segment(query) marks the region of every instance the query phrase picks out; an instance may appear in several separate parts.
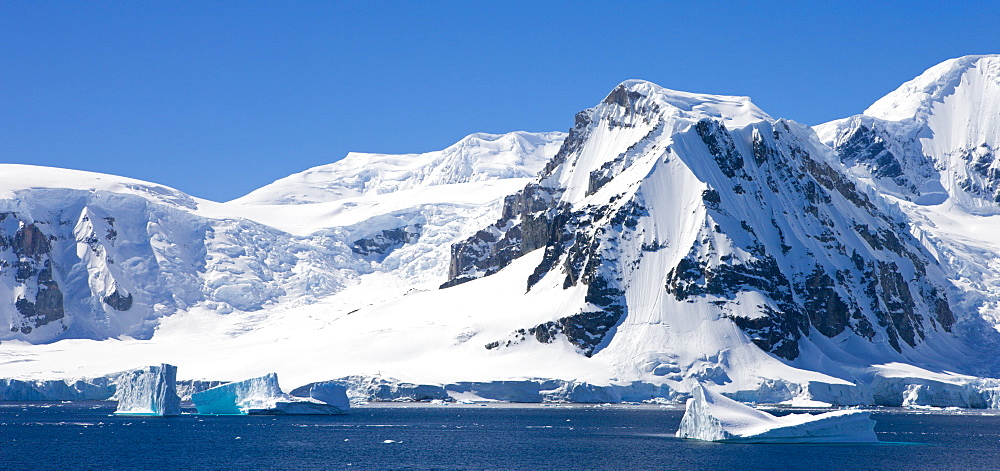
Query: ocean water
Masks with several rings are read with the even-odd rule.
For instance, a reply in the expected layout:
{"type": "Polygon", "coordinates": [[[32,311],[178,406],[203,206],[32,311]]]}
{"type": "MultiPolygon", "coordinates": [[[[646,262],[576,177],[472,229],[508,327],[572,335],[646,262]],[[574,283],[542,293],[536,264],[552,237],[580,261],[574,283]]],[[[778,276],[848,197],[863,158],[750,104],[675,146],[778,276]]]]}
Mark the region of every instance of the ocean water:
{"type": "Polygon", "coordinates": [[[920,413],[888,410],[875,413],[877,437],[886,443],[866,445],[753,445],[706,443],[673,438],[684,411],[675,406],[495,405],[383,405],[359,407],[342,416],[185,416],[169,418],[113,417],[114,403],[81,402],[77,403],[0,403],[0,469],[20,470],[59,469],[521,469],[779,469],[1000,469],[1000,416],[981,411],[920,413]]]}

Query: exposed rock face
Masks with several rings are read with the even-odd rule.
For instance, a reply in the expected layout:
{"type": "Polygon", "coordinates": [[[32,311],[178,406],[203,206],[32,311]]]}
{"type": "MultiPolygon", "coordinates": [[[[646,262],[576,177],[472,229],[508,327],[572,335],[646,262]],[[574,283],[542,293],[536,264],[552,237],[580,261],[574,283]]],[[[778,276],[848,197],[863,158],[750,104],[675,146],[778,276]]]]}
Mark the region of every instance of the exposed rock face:
{"type": "Polygon", "coordinates": [[[132,307],[133,298],[131,294],[123,295],[117,290],[102,299],[103,301],[110,306],[119,311],[127,311],[132,307]]]}
{"type": "Polygon", "coordinates": [[[10,331],[26,335],[43,326],[60,322],[64,317],[63,294],[57,281],[54,276],[51,255],[51,239],[36,224],[20,222],[13,212],[0,215],[0,238],[4,239],[0,247],[0,254],[3,258],[2,267],[14,267],[13,280],[16,294],[13,300],[13,306],[19,317],[18,322],[11,323],[10,331]],[[11,234],[12,227],[18,228],[11,234]]]}
{"type": "MultiPolygon", "coordinates": [[[[99,337],[106,335],[141,335],[146,320],[159,314],[151,309],[154,299],[167,289],[161,280],[155,280],[156,268],[135,251],[143,242],[128,240],[123,248],[119,243],[119,232],[115,217],[107,215],[99,196],[81,192],[50,190],[37,190],[23,194],[15,206],[20,210],[5,212],[0,219],[0,264],[14,268],[0,271],[0,316],[9,326],[9,334],[2,337],[38,341],[46,341],[68,335],[99,337]],[[146,281],[163,291],[154,296],[142,286],[146,281]],[[145,299],[138,301],[133,292],[141,293],[145,299]],[[87,198],[94,198],[96,204],[88,205],[87,198]],[[137,304],[141,306],[138,313],[133,310],[137,304]],[[2,309],[4,302],[11,308],[2,309]]],[[[142,206],[132,207],[122,201],[135,204],[139,198],[115,197],[114,203],[124,206],[120,209],[130,221],[143,216],[142,206]]],[[[171,301],[158,298],[165,308],[171,301]]],[[[10,200],[3,200],[0,204],[10,204],[10,200]]],[[[148,223],[140,222],[145,230],[148,223]]]]}
{"type": "Polygon", "coordinates": [[[415,241],[419,238],[420,224],[417,225],[383,230],[375,234],[354,241],[351,250],[356,254],[367,257],[383,257],[393,250],[407,243],[411,243],[415,241]]]}
{"type": "Polygon", "coordinates": [[[900,140],[894,136],[897,126],[874,118],[859,116],[845,121],[843,128],[836,132],[829,143],[838,153],[842,162],[847,166],[857,169],[857,173],[862,176],[868,176],[889,193],[907,200],[931,202],[936,201],[940,194],[940,185],[925,185],[929,181],[940,180],[940,173],[933,163],[920,149],[919,140],[915,137],[900,140]]]}
{"type": "Polygon", "coordinates": [[[13,244],[14,250],[16,254],[28,257],[37,257],[47,254],[50,250],[49,238],[33,223],[29,223],[20,227],[14,235],[13,244]]]}
{"type": "Polygon", "coordinates": [[[1000,204],[1000,163],[996,156],[996,152],[990,144],[985,142],[979,145],[959,148],[955,152],[966,165],[968,170],[968,174],[957,179],[959,188],[976,197],[1000,204]]]}
{"type": "MultiPolygon", "coordinates": [[[[63,297],[58,285],[52,278],[51,261],[46,261],[44,268],[39,272],[36,282],[37,291],[34,303],[22,297],[17,298],[15,306],[25,319],[33,322],[36,328],[64,317],[63,304],[63,297]]],[[[30,326],[23,326],[22,331],[26,328],[30,329],[30,326]]]]}
{"type": "Polygon", "coordinates": [[[151,337],[159,318],[200,303],[225,314],[235,309],[252,311],[287,294],[324,294],[342,288],[343,271],[371,269],[371,264],[396,248],[415,239],[419,228],[405,228],[403,240],[394,240],[392,230],[363,246],[371,257],[342,257],[352,253],[348,235],[329,231],[309,237],[299,237],[247,220],[212,220],[189,213],[190,208],[156,203],[143,196],[67,189],[34,189],[21,192],[16,200],[0,200],[0,205],[16,209],[0,213],[0,323],[6,324],[0,340],[17,339],[41,344],[63,338],[151,337]],[[295,271],[299,263],[310,268],[295,271]]]}
{"type": "MultiPolygon", "coordinates": [[[[831,338],[850,328],[855,334],[871,340],[876,336],[875,324],[884,329],[888,343],[899,352],[901,340],[912,347],[924,336],[924,312],[933,313],[932,324],[948,332],[955,321],[943,292],[941,276],[936,284],[927,280],[927,265],[934,263],[915,239],[905,232],[897,236],[897,229],[904,226],[902,220],[880,211],[865,193],[833,166],[815,158],[803,147],[788,125],[781,122],[770,132],[752,132],[752,147],[760,162],[769,162],[756,179],[748,174],[739,175],[742,164],[733,164],[738,154],[725,128],[700,125],[696,129],[718,164],[721,174],[735,180],[732,195],[752,195],[766,210],[775,230],[771,237],[760,227],[756,230],[743,219],[739,221],[740,230],[751,239],[742,249],[753,257],[744,263],[720,256],[718,266],[708,261],[716,250],[700,241],[713,241],[706,228],[690,254],[668,274],[667,289],[679,299],[705,294],[733,299],[742,291],[750,290],[766,294],[775,305],[762,308],[764,316],[731,316],[760,347],[790,360],[799,356],[794,342],[811,327],[831,338]],[[813,230],[805,234],[807,250],[803,251],[786,242],[786,232],[778,221],[780,213],[784,220],[796,213],[813,230]],[[791,195],[801,194],[806,198],[794,206],[771,207],[767,193],[791,195]],[[793,269],[787,262],[797,255],[814,260],[793,269]],[[839,209],[837,198],[854,206],[850,213],[839,209]],[[912,277],[906,281],[901,273],[910,273],[912,277]]],[[[725,200],[713,194],[707,206],[715,221],[733,220],[725,200]]],[[[749,213],[746,218],[764,219],[749,213]]],[[[730,232],[720,225],[722,233],[730,232]]]]}
{"type": "Polygon", "coordinates": [[[512,261],[524,254],[545,245],[551,236],[549,221],[554,215],[550,209],[553,199],[552,190],[532,184],[515,194],[505,198],[501,218],[492,225],[478,232],[470,238],[452,246],[448,280],[441,288],[452,286],[486,275],[492,274],[505,267],[512,261]]]}

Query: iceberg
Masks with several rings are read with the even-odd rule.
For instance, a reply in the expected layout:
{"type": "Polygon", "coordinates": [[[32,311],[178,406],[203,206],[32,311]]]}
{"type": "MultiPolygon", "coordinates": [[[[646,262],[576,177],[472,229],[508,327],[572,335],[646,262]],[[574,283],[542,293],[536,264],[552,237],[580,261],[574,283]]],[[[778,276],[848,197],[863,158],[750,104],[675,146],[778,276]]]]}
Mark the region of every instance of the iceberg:
{"type": "MultiPolygon", "coordinates": [[[[308,398],[314,399],[346,411],[350,406],[350,401],[347,394],[347,386],[334,381],[324,381],[310,384],[306,393],[308,398]]],[[[292,395],[296,395],[297,390],[292,392],[292,395]]]]}
{"type": "Polygon", "coordinates": [[[874,431],[875,422],[868,411],[848,410],[836,411],[815,415],[805,413],[776,416],[753,408],[697,385],[692,392],[692,398],[687,401],[685,413],[676,436],[680,438],[722,442],[755,443],[874,443],[878,441],[874,431]]]}
{"type": "Polygon", "coordinates": [[[121,373],[117,380],[115,397],[119,400],[115,414],[124,415],[157,416],[173,416],[180,415],[180,400],[176,388],[176,377],[177,367],[169,364],[162,364],[158,366],[149,366],[121,373]]]}
{"type": "Polygon", "coordinates": [[[341,388],[342,400],[338,396],[336,388],[326,387],[316,393],[318,397],[294,398],[283,393],[279,386],[276,372],[263,376],[225,384],[192,394],[191,398],[199,414],[218,415],[292,414],[345,414],[349,407],[345,390],[341,388]]]}

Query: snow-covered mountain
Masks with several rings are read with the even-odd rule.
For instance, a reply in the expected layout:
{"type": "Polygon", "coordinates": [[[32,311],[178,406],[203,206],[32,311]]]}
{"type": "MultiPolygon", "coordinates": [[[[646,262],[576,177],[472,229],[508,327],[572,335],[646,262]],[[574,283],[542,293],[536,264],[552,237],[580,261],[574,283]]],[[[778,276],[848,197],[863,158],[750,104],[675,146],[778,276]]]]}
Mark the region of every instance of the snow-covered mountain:
{"type": "Polygon", "coordinates": [[[837,149],[845,162],[861,177],[874,180],[881,191],[924,205],[938,204],[947,199],[964,211],[979,214],[997,214],[1000,197],[1000,165],[996,155],[1000,139],[1000,55],[968,56],[942,62],[879,100],[860,115],[817,126],[817,131],[825,143],[837,149]]]}
{"type": "Polygon", "coordinates": [[[879,101],[862,115],[811,128],[766,114],[747,98],[684,93],[639,80],[624,81],[596,106],[577,114],[570,133],[473,134],[443,151],[401,156],[359,154],[291,176],[228,203],[205,202],[150,183],[50,169],[11,167],[3,202],[13,208],[5,220],[3,255],[11,268],[0,270],[12,331],[1,335],[0,362],[23,378],[98,376],[144,364],[175,363],[181,378],[233,379],[278,371],[289,387],[351,375],[358,388],[396,396],[406,389],[431,397],[678,399],[697,382],[746,400],[852,404],[1000,406],[1000,380],[1000,364],[988,352],[1000,343],[1000,237],[988,228],[999,213],[996,118],[1000,115],[1000,72],[996,55],[946,61],[879,101]]]}
{"type": "Polygon", "coordinates": [[[544,253],[527,276],[509,290],[525,289],[532,295],[561,301],[558,309],[485,344],[486,349],[515,349],[525,342],[567,342],[585,356],[608,359],[620,377],[669,382],[679,389],[691,377],[723,383],[760,383],[772,370],[787,366],[829,374],[833,371],[818,365],[837,364],[836,376],[852,382],[858,379],[850,370],[890,362],[943,366],[963,359],[962,347],[951,330],[966,319],[955,313],[949,300],[956,290],[931,254],[908,231],[905,215],[849,176],[832,151],[818,142],[809,128],[765,115],[746,98],[697,95],[667,90],[647,82],[629,81],[618,87],[598,106],[581,114],[558,154],[534,182],[506,201],[502,218],[454,248],[449,287],[501,272],[514,259],[537,250],[544,253]]]}
{"type": "Polygon", "coordinates": [[[0,168],[0,205],[4,206],[0,218],[0,316],[6,327],[0,334],[0,339],[23,339],[35,342],[46,342],[65,337],[105,338],[126,335],[148,339],[157,318],[174,309],[186,307],[192,300],[184,294],[195,289],[170,290],[195,285],[195,272],[205,269],[207,252],[203,241],[209,228],[190,213],[198,201],[173,189],[141,181],[77,171],[4,164],[0,168]]]}
{"type": "Polygon", "coordinates": [[[196,306],[217,312],[256,311],[285,300],[308,302],[356,284],[361,276],[377,272],[393,272],[397,289],[417,288],[424,277],[439,283],[446,273],[448,245],[465,235],[462,223],[491,212],[495,201],[537,173],[558,146],[563,133],[514,133],[503,135],[474,134],[442,152],[402,157],[354,154],[339,162],[286,178],[228,205],[201,200],[163,186],[120,177],[77,171],[17,165],[0,165],[0,226],[3,269],[0,276],[0,318],[9,326],[0,337],[44,344],[62,338],[112,338],[122,336],[149,339],[161,318],[196,306]],[[371,168],[385,170],[364,182],[352,181],[366,156],[371,168]],[[462,169],[462,174],[446,179],[439,166],[462,169]],[[345,196],[342,191],[356,183],[357,195],[345,196]]]}
{"type": "Polygon", "coordinates": [[[975,312],[993,326],[1000,326],[1000,237],[994,227],[1000,227],[1000,117],[1000,55],[962,57],[942,62],[876,102],[862,114],[817,126],[816,131],[824,142],[838,152],[840,158],[854,176],[873,185],[880,193],[898,204],[908,217],[909,228],[947,269],[948,275],[963,292],[962,310],[975,312]]]}

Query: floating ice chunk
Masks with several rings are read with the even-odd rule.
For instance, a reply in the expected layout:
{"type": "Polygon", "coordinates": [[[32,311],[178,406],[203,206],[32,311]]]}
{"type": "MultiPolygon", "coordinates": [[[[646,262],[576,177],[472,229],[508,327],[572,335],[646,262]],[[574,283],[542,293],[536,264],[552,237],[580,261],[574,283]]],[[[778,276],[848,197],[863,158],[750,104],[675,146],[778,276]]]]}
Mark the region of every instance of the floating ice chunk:
{"type": "Polygon", "coordinates": [[[200,414],[213,414],[246,415],[250,409],[263,409],[272,408],[277,400],[281,399],[283,395],[278,384],[276,373],[271,373],[267,375],[242,381],[228,383],[192,394],[192,400],[200,414]]]}
{"type": "Polygon", "coordinates": [[[119,403],[115,413],[122,415],[167,416],[180,415],[180,400],[176,390],[176,366],[165,364],[157,366],[150,366],[121,373],[117,380],[117,389],[116,396],[119,403]]]}
{"type": "Polygon", "coordinates": [[[310,384],[308,391],[308,397],[343,410],[349,410],[350,406],[350,402],[347,393],[347,387],[334,381],[326,381],[310,384]]]}
{"type": "MultiPolygon", "coordinates": [[[[347,407],[342,408],[313,398],[296,399],[283,393],[279,386],[276,373],[270,373],[263,376],[242,381],[229,383],[192,394],[192,400],[200,414],[230,415],[267,414],[340,414],[347,412],[347,407]]],[[[346,401],[346,392],[343,397],[346,401]]]]}
{"type": "Polygon", "coordinates": [[[753,443],[866,443],[878,441],[873,429],[875,424],[868,411],[835,411],[817,415],[805,414],[791,414],[779,417],[753,408],[697,385],[692,392],[693,397],[689,399],[676,437],[710,441],[753,443]]]}

